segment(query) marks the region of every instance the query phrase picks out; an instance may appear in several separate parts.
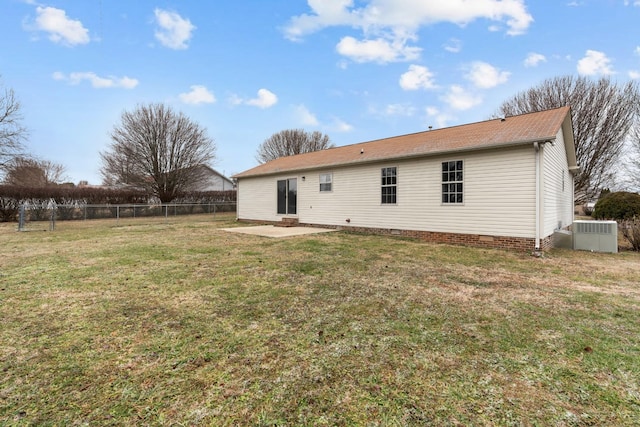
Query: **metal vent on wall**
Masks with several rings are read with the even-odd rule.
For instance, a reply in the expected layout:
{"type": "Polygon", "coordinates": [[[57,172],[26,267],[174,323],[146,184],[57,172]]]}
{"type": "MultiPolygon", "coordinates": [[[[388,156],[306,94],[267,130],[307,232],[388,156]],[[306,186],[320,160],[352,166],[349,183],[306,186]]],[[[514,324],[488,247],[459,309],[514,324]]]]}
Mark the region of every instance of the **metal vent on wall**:
{"type": "Polygon", "coordinates": [[[617,223],[614,221],[575,221],[573,224],[573,245],[575,250],[585,250],[597,252],[601,252],[618,253],[618,248],[617,238],[618,236],[617,223]]]}
{"type": "Polygon", "coordinates": [[[578,233],[604,234],[611,234],[613,226],[615,222],[612,224],[608,222],[598,222],[594,221],[584,222],[580,222],[576,221],[576,228],[575,232],[578,233]]]}

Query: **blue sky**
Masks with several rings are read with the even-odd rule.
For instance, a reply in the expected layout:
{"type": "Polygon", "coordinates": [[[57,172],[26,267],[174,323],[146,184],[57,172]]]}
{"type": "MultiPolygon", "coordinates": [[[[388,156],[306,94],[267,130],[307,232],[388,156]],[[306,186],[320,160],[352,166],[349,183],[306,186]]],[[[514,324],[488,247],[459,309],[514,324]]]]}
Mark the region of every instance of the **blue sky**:
{"type": "Polygon", "coordinates": [[[569,74],[594,77],[608,76],[620,83],[640,78],[640,0],[537,0],[245,0],[223,1],[170,0],[53,0],[46,2],[30,0],[0,0],[0,73],[2,87],[13,89],[22,105],[23,123],[30,131],[27,147],[33,155],[65,165],[69,182],[87,180],[93,184],[101,183],[99,153],[108,147],[110,131],[119,123],[121,114],[141,104],[163,102],[205,127],[217,145],[216,169],[230,176],[256,165],[255,150],[266,138],[281,130],[299,128],[326,133],[337,146],[488,119],[504,100],[551,77],[569,74]]]}

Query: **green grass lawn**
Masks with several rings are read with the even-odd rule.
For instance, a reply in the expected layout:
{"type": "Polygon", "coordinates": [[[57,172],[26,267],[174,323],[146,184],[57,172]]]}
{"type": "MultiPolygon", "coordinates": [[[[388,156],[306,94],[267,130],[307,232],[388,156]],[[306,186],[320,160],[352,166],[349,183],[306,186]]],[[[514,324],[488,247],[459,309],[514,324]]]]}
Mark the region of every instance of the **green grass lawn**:
{"type": "Polygon", "coordinates": [[[231,218],[201,216],[166,220],[58,222],[56,231],[16,232],[16,224],[0,224],[0,425],[234,425],[381,425],[552,425],[567,426],[638,425],[640,421],[640,254],[625,251],[617,255],[554,250],[541,259],[519,253],[431,244],[419,241],[339,232],[282,239],[274,239],[224,232],[219,228],[235,226],[231,218]]]}

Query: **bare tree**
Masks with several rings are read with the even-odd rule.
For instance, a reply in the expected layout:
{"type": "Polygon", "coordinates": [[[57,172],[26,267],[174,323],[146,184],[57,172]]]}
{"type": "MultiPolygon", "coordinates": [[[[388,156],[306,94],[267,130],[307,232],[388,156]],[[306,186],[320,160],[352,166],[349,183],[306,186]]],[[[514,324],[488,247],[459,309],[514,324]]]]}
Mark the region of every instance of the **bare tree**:
{"type": "Polygon", "coordinates": [[[256,158],[257,162],[264,163],[281,157],[322,150],[336,146],[330,142],[330,138],[326,135],[316,131],[310,133],[306,132],[302,129],[293,129],[291,130],[284,130],[274,134],[263,142],[259,147],[257,151],[256,158]]]}
{"type": "Polygon", "coordinates": [[[564,76],[545,80],[539,85],[516,95],[502,104],[498,114],[507,116],[539,111],[568,105],[571,106],[577,159],[582,172],[577,176],[575,191],[577,204],[594,199],[602,188],[613,184],[614,176],[618,167],[625,140],[638,114],[637,107],[640,97],[638,84],[633,82],[620,86],[605,77],[595,81],[582,77],[564,76]]]}
{"type": "Polygon", "coordinates": [[[114,128],[111,134],[112,143],[107,151],[100,153],[103,165],[101,171],[105,182],[128,185],[143,189],[163,202],[171,201],[182,191],[198,183],[203,177],[199,165],[207,164],[215,159],[215,146],[213,141],[207,134],[206,130],[182,114],[174,112],[171,108],[161,104],[139,105],[134,111],[122,113],[120,124],[114,128]]]}
{"type": "Polygon", "coordinates": [[[26,138],[27,134],[27,130],[22,124],[21,106],[15,95],[13,89],[5,89],[0,95],[0,168],[4,167],[12,158],[21,154],[23,149],[23,142],[26,138]]]}
{"type": "Polygon", "coordinates": [[[60,184],[64,180],[65,166],[50,161],[23,157],[16,157],[5,165],[5,174],[3,182],[8,185],[28,187],[42,187],[60,184]]]}
{"type": "Polygon", "coordinates": [[[636,191],[640,191],[640,118],[632,131],[629,140],[628,154],[626,168],[627,176],[626,183],[630,190],[636,191]]]}

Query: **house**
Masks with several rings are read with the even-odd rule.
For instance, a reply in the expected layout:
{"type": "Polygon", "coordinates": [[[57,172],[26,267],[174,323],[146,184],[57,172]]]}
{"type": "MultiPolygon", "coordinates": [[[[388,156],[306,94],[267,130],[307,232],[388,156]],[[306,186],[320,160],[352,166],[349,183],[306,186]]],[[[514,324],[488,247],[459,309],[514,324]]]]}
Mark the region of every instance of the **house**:
{"type": "Polygon", "coordinates": [[[551,247],[554,230],[569,228],[573,222],[574,177],[579,171],[576,160],[570,107],[562,108],[399,136],[276,159],[236,175],[238,192],[237,216],[239,220],[269,223],[292,223],[421,238],[429,241],[523,250],[544,250],[551,247]]]}
{"type": "Polygon", "coordinates": [[[189,190],[206,192],[211,191],[228,191],[235,190],[235,185],[233,181],[205,164],[197,166],[200,177],[197,184],[194,184],[189,190]]]}

